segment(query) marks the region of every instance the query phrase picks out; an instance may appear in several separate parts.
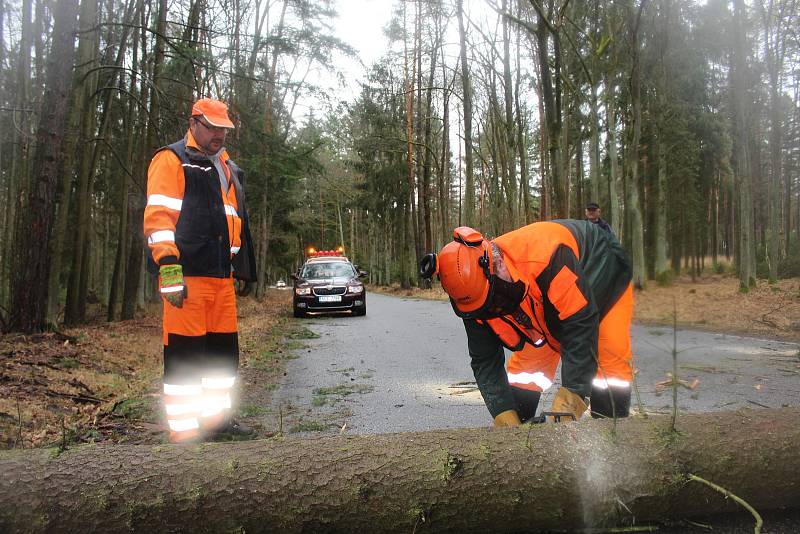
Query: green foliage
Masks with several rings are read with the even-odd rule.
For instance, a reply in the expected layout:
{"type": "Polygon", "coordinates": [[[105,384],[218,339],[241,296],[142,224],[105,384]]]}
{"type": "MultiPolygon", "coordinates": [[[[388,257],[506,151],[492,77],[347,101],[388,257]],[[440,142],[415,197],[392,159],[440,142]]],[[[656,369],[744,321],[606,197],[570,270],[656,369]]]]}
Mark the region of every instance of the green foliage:
{"type": "Polygon", "coordinates": [[[298,326],[294,327],[287,332],[285,336],[290,339],[316,339],[320,337],[319,335],[312,331],[308,328],[304,326],[298,326]]]}
{"type": "Polygon", "coordinates": [[[314,395],[330,395],[347,396],[353,394],[362,394],[371,392],[375,389],[373,386],[364,384],[343,384],[335,386],[318,388],[314,390],[314,395]]]}
{"type": "Polygon", "coordinates": [[[363,384],[342,384],[338,386],[317,388],[313,391],[312,404],[317,407],[321,406],[334,404],[343,398],[352,394],[361,394],[368,393],[374,390],[374,386],[363,384]]]}
{"type": "Polygon", "coordinates": [[[329,426],[329,425],[312,420],[302,420],[291,427],[289,431],[290,433],[309,432],[322,432],[326,430],[329,426]]]}

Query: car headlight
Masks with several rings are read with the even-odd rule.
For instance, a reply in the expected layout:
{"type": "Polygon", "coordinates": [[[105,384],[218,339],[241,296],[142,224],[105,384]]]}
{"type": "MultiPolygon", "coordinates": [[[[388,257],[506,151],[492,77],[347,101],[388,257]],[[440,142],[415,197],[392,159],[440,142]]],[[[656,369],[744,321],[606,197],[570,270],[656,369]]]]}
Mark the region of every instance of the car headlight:
{"type": "Polygon", "coordinates": [[[312,292],[310,287],[297,287],[299,288],[295,288],[295,291],[296,295],[308,295],[312,292]]]}
{"type": "Polygon", "coordinates": [[[362,292],[363,292],[363,285],[350,285],[352,286],[348,286],[348,292],[351,293],[358,294],[362,292]]]}

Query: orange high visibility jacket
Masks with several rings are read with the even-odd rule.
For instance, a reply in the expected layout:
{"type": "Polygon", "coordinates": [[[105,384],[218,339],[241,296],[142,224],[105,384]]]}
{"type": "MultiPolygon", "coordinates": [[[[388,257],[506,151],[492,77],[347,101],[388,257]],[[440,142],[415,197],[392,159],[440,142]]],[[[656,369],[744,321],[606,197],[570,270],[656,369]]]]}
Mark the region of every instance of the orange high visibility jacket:
{"type": "Polygon", "coordinates": [[[562,383],[577,393],[588,396],[596,370],[599,321],[618,299],[631,281],[631,265],[617,240],[589,221],[558,220],[531,224],[492,240],[500,249],[513,280],[522,280],[526,286],[526,294],[518,311],[514,314],[488,320],[464,320],[475,379],[493,416],[513,407],[505,372],[503,346],[513,351],[519,350],[527,343],[537,347],[548,344],[562,355],[562,383]]]}
{"type": "Polygon", "coordinates": [[[180,263],[186,276],[230,277],[232,269],[235,277],[250,281],[255,281],[255,264],[242,183],[243,173],[230,159],[226,151],[219,154],[220,166],[226,174],[227,191],[223,190],[217,168],[212,160],[198,149],[190,131],[185,139],[161,149],[155,155],[148,171],[147,202],[144,215],[144,231],[156,265],[180,263]]]}

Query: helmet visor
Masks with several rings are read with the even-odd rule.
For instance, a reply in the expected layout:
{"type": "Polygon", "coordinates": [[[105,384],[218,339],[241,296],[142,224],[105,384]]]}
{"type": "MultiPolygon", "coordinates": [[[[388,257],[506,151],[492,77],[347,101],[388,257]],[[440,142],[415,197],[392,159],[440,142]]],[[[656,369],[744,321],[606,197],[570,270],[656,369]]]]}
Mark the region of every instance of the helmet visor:
{"type": "Polygon", "coordinates": [[[523,281],[511,282],[502,279],[495,275],[489,276],[489,288],[486,300],[478,309],[469,312],[465,312],[459,309],[453,299],[451,299],[452,306],[456,314],[460,317],[466,319],[490,319],[512,314],[517,310],[524,297],[526,291],[523,281]]]}

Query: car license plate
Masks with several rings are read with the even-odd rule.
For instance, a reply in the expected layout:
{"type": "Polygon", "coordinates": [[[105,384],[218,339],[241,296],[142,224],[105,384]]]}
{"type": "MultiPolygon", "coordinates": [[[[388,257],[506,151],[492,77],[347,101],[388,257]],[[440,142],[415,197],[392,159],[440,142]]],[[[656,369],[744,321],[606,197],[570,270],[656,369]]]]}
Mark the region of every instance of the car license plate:
{"type": "Polygon", "coordinates": [[[325,295],[323,296],[318,296],[319,302],[341,302],[341,296],[339,295],[325,295]]]}

